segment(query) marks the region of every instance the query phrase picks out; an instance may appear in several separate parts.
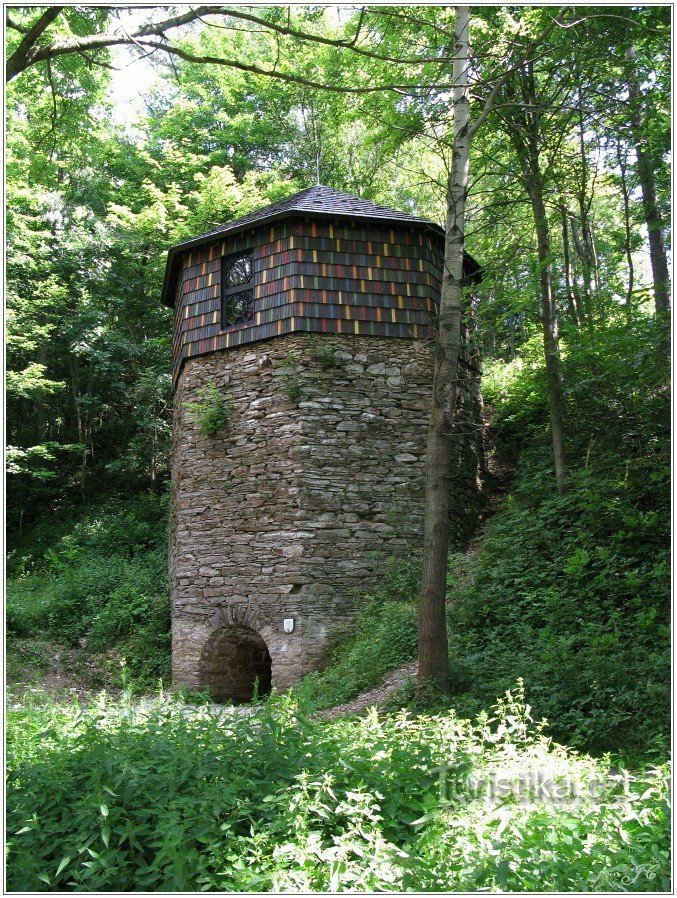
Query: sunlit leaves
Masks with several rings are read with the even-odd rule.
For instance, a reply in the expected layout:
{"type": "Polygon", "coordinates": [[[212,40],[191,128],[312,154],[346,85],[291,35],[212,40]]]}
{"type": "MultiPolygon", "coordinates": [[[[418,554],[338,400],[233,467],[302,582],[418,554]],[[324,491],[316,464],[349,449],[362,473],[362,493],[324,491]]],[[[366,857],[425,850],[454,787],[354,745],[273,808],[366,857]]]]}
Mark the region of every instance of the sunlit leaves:
{"type": "Polygon", "coordinates": [[[9,883],[16,890],[33,890],[41,877],[69,890],[172,890],[308,892],[339,891],[584,891],[667,888],[669,872],[668,766],[637,771],[613,770],[609,758],[597,760],[553,744],[532,720],[519,688],[473,722],[448,714],[379,716],[375,711],[358,720],[314,721],[289,699],[277,695],[250,717],[172,702],[141,708],[128,701],[102,702],[88,709],[47,707],[10,712],[8,765],[9,883]],[[448,787],[442,790],[440,767],[447,769],[448,787]],[[41,808],[38,821],[30,817],[35,801],[41,808]]]}

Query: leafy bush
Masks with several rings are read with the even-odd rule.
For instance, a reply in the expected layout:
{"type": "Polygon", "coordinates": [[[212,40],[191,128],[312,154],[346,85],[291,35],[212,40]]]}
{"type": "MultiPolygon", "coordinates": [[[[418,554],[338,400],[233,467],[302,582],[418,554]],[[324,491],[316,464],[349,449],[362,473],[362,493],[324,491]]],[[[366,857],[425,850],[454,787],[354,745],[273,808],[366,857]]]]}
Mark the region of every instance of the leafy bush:
{"type": "Polygon", "coordinates": [[[563,498],[552,492],[550,460],[535,451],[524,461],[523,470],[504,509],[490,522],[473,581],[458,595],[450,621],[452,672],[461,707],[469,711],[518,675],[524,677],[537,713],[551,720],[556,736],[588,750],[640,749],[669,728],[669,552],[667,536],[655,514],[639,512],[627,480],[612,472],[586,470],[571,475],[570,490],[563,498]]]}
{"type": "Polygon", "coordinates": [[[66,645],[84,644],[89,651],[103,653],[113,649],[123,655],[140,685],[154,686],[158,678],[170,675],[170,624],[166,568],[167,498],[148,495],[125,502],[111,502],[92,508],[46,549],[39,538],[34,547],[29,543],[22,548],[24,574],[8,580],[7,601],[7,627],[10,637],[41,637],[66,645]]]}
{"type": "Polygon", "coordinates": [[[614,776],[607,761],[596,761],[556,746],[531,722],[528,709],[511,695],[473,723],[448,715],[411,717],[406,714],[327,722],[308,719],[290,700],[274,695],[250,717],[220,715],[170,702],[142,710],[125,701],[113,704],[102,701],[88,708],[48,706],[10,712],[8,719],[8,888],[13,891],[299,891],[636,891],[669,889],[669,852],[667,767],[614,776]],[[492,782],[503,788],[522,773],[525,792],[486,791],[492,782]],[[545,778],[546,791],[533,788],[535,774],[545,778]],[[557,783],[563,801],[552,800],[557,783]]]}
{"type": "Polygon", "coordinates": [[[556,737],[589,749],[642,751],[667,735],[669,707],[669,381],[660,325],[638,319],[632,328],[611,326],[597,333],[595,342],[569,343],[564,358],[565,383],[577,384],[568,393],[568,433],[569,491],[564,497],[555,493],[548,431],[543,419],[544,389],[540,373],[526,365],[507,365],[502,379],[495,365],[492,382],[497,438],[524,450],[510,499],[489,524],[473,581],[456,595],[450,619],[452,671],[460,707],[469,714],[519,676],[524,677],[537,713],[551,720],[556,737]],[[528,434],[526,450],[520,432],[528,434]]]}
{"type": "Polygon", "coordinates": [[[300,382],[297,378],[290,376],[285,376],[282,380],[282,390],[284,394],[290,401],[295,403],[299,401],[303,393],[302,387],[300,382]]]}
{"type": "Polygon", "coordinates": [[[197,400],[185,403],[189,419],[197,424],[201,432],[207,436],[214,437],[224,430],[230,421],[233,411],[233,403],[232,398],[226,399],[219,388],[212,382],[200,388],[197,400]]]}
{"type": "Polygon", "coordinates": [[[127,558],[164,544],[166,537],[168,496],[148,492],[125,498],[118,498],[76,507],[67,507],[52,515],[46,516],[35,526],[14,541],[8,562],[8,574],[17,578],[34,571],[57,571],[74,559],[82,557],[91,551],[107,555],[123,555],[127,558]]]}
{"type": "Polygon", "coordinates": [[[334,341],[328,343],[323,341],[318,341],[309,335],[309,344],[312,350],[312,357],[322,371],[328,371],[342,367],[344,363],[343,359],[337,354],[340,349],[340,345],[334,341]]]}

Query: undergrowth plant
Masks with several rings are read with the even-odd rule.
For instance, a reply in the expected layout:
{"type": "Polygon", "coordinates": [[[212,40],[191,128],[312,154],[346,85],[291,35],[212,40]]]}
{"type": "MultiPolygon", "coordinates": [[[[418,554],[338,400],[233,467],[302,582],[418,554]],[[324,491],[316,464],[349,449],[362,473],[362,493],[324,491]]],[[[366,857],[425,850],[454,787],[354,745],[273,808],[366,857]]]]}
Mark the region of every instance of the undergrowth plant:
{"type": "Polygon", "coordinates": [[[319,340],[308,334],[308,343],[311,349],[313,359],[323,371],[328,371],[340,368],[344,363],[343,359],[338,353],[340,348],[335,341],[327,342],[319,340]]]}
{"type": "Polygon", "coordinates": [[[555,735],[573,746],[599,751],[621,751],[635,757],[664,744],[669,730],[670,523],[669,458],[669,370],[661,345],[662,327],[649,319],[611,325],[597,333],[594,341],[569,339],[563,358],[565,383],[577,385],[568,391],[568,493],[560,497],[554,489],[542,369],[526,364],[495,365],[484,391],[495,407],[492,427],[500,444],[522,454],[510,497],[488,526],[473,576],[456,591],[449,617],[450,651],[456,706],[471,714],[518,677],[523,675],[537,713],[550,719],[555,735]]]}
{"type": "Polygon", "coordinates": [[[26,540],[16,553],[19,566],[8,579],[6,617],[9,656],[24,660],[38,670],[46,668],[51,659],[42,657],[39,650],[40,641],[66,646],[102,659],[123,656],[139,685],[150,689],[159,678],[170,680],[170,628],[167,571],[167,498],[148,493],[133,500],[111,501],[90,507],[70,529],[52,528],[57,538],[47,545],[37,532],[35,541],[26,540]]]}
{"type": "Polygon", "coordinates": [[[330,662],[324,670],[307,675],[293,691],[295,696],[309,708],[322,709],[346,702],[362,691],[375,685],[384,674],[396,667],[416,657],[417,649],[416,619],[417,615],[416,599],[420,577],[419,566],[412,561],[404,559],[387,559],[380,562],[377,588],[371,596],[356,597],[357,613],[351,631],[341,639],[333,649],[330,662]]]}
{"type": "Polygon", "coordinates": [[[200,432],[207,436],[214,437],[226,429],[232,417],[234,406],[232,396],[225,396],[215,383],[209,383],[202,386],[198,391],[196,400],[186,402],[185,407],[188,413],[188,418],[197,424],[200,432]]]}
{"type": "Polygon", "coordinates": [[[9,891],[477,891],[659,891],[669,889],[668,768],[614,772],[607,760],[593,760],[553,744],[516,692],[471,723],[452,714],[377,716],[326,722],[307,717],[291,699],[274,694],[249,716],[223,715],[165,700],[149,707],[134,706],[129,689],[119,703],[101,699],[88,707],[39,705],[10,712],[8,719],[7,870],[9,891]]]}
{"type": "Polygon", "coordinates": [[[303,393],[301,381],[298,376],[298,360],[294,352],[290,350],[280,364],[283,371],[281,379],[281,387],[282,391],[291,402],[296,403],[301,399],[303,393]]]}

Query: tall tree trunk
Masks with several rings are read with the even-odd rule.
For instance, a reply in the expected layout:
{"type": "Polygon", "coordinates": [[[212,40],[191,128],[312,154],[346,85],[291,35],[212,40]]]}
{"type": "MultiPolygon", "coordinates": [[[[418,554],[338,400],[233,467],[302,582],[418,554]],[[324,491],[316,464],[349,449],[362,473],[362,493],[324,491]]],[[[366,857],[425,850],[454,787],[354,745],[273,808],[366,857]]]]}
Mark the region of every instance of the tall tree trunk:
{"type": "Polygon", "coordinates": [[[468,90],[468,64],[470,7],[455,8],[455,39],[453,73],[454,131],[451,168],[448,186],[444,270],[441,290],[438,331],[435,354],[432,409],[428,432],[425,471],[424,546],[419,618],[419,684],[432,683],[442,692],[449,692],[448,644],[445,613],[451,477],[451,457],[453,441],[453,419],[455,410],[462,310],[463,258],[465,231],[465,212],[469,173],[470,121],[468,90]]]}
{"type": "Polygon", "coordinates": [[[566,480],[564,442],[564,405],[560,361],[556,305],[552,285],[551,251],[549,231],[544,197],[542,177],[537,151],[533,151],[529,158],[531,180],[529,192],[537,238],[542,323],[547,382],[550,410],[551,429],[557,488],[562,495],[566,489],[566,480]]]}
{"type": "Polygon", "coordinates": [[[583,292],[580,301],[580,305],[583,310],[583,316],[588,330],[592,339],[594,333],[594,318],[591,300],[590,281],[590,269],[586,261],[587,255],[587,251],[582,237],[579,233],[578,226],[575,218],[572,214],[570,217],[570,230],[577,255],[582,262],[583,292]]]}
{"type": "Polygon", "coordinates": [[[627,181],[627,157],[623,155],[620,140],[616,140],[616,151],[620,174],[621,190],[623,201],[625,236],[625,251],[628,268],[628,282],[626,296],[626,318],[629,323],[633,319],[634,266],[632,252],[632,234],[630,212],[630,199],[627,181]]]}
{"type": "Polygon", "coordinates": [[[539,100],[532,63],[527,62],[515,80],[509,86],[510,100],[518,100],[515,81],[519,84],[521,95],[518,102],[511,103],[513,113],[503,112],[503,116],[508,125],[507,131],[520,163],[523,183],[530,200],[536,233],[539,270],[540,305],[555,472],[558,491],[562,494],[566,491],[566,473],[564,443],[564,402],[559,349],[556,305],[552,282],[552,258],[550,236],[544,196],[544,184],[539,155],[542,139],[539,100]]]}
{"type": "Polygon", "coordinates": [[[578,305],[578,299],[574,291],[574,276],[571,261],[571,257],[569,235],[568,212],[562,200],[560,207],[560,211],[562,227],[563,257],[565,289],[568,313],[572,323],[580,330],[581,322],[578,305]]]}
{"type": "Polygon", "coordinates": [[[627,87],[631,103],[630,125],[637,158],[637,173],[642,195],[642,202],[645,221],[647,226],[654,291],[656,316],[665,316],[669,315],[670,299],[670,279],[661,218],[659,213],[656,194],[654,166],[648,142],[645,137],[642,119],[642,100],[634,69],[634,51],[631,47],[627,52],[629,64],[626,70],[627,87]]]}
{"type": "Polygon", "coordinates": [[[601,283],[599,259],[599,255],[597,251],[597,241],[595,235],[595,229],[592,221],[588,219],[588,226],[589,242],[593,267],[592,270],[599,311],[602,324],[606,324],[606,308],[604,298],[601,292],[601,283]]]}
{"type": "Polygon", "coordinates": [[[588,163],[585,144],[584,102],[579,79],[578,94],[578,131],[579,151],[581,170],[577,193],[581,231],[581,238],[574,243],[581,261],[583,280],[583,298],[586,310],[590,316],[592,311],[591,292],[593,265],[593,253],[589,219],[589,211],[591,199],[588,195],[588,163]]]}
{"type": "Polygon", "coordinates": [[[84,501],[85,495],[85,485],[87,469],[87,464],[86,429],[81,410],[80,395],[78,386],[79,376],[79,364],[77,356],[73,356],[70,361],[71,385],[75,415],[76,419],[78,444],[79,442],[82,446],[80,468],[80,495],[81,501],[84,501]]]}

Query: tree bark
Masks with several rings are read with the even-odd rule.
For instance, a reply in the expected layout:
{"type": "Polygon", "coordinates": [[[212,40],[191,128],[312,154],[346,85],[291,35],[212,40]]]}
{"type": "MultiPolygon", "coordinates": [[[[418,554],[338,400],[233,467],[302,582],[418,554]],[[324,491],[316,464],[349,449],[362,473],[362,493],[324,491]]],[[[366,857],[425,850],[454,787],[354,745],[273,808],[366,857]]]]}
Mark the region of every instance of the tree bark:
{"type": "Polygon", "coordinates": [[[8,82],[31,64],[32,54],[35,50],[37,42],[48,27],[64,10],[64,6],[51,6],[46,9],[27,30],[16,49],[7,60],[6,67],[6,77],[8,82]]]}
{"type": "Polygon", "coordinates": [[[432,409],[428,432],[425,471],[424,550],[419,616],[419,685],[431,683],[442,692],[449,692],[448,644],[445,613],[451,477],[450,465],[453,441],[453,420],[456,402],[462,304],[465,213],[468,185],[470,138],[470,120],[468,90],[469,7],[456,7],[453,76],[454,129],[451,170],[448,186],[444,268],[440,301],[438,332],[435,353],[432,409]]]}
{"type": "Polygon", "coordinates": [[[641,94],[634,71],[634,52],[631,47],[627,53],[629,64],[626,71],[627,87],[631,103],[630,125],[637,158],[637,175],[641,190],[644,216],[648,231],[651,267],[654,287],[655,309],[657,317],[665,317],[669,316],[670,300],[670,279],[661,218],[659,213],[656,194],[654,166],[648,142],[645,137],[641,113],[642,105],[641,94]]]}
{"type": "Polygon", "coordinates": [[[563,201],[560,206],[560,211],[562,227],[563,257],[565,289],[568,313],[572,323],[575,327],[580,329],[581,323],[578,305],[578,299],[574,290],[574,275],[571,260],[568,220],[568,212],[563,201]]]}
{"type": "Polygon", "coordinates": [[[570,219],[570,230],[576,254],[581,262],[581,267],[583,283],[583,290],[581,295],[579,290],[580,300],[580,304],[588,331],[592,337],[594,330],[594,318],[591,300],[590,281],[590,269],[586,261],[587,253],[575,216],[571,214],[570,219]]]}
{"type": "MultiPolygon", "coordinates": [[[[530,200],[537,239],[537,253],[539,268],[540,307],[554,460],[557,488],[561,495],[566,491],[566,470],[564,444],[564,404],[558,336],[557,310],[552,281],[552,257],[550,236],[544,194],[544,184],[539,155],[543,140],[539,103],[532,63],[528,61],[518,76],[521,93],[520,102],[514,104],[515,111],[510,114],[504,112],[503,117],[508,126],[507,131],[520,163],[523,184],[530,200]]],[[[511,92],[511,99],[516,99],[514,85],[511,92]]]]}
{"type": "Polygon", "coordinates": [[[551,430],[557,487],[561,495],[566,491],[566,477],[564,443],[564,407],[559,348],[556,304],[552,286],[551,252],[549,231],[544,196],[542,175],[536,151],[529,159],[531,184],[529,192],[537,238],[543,340],[550,411],[551,430]]]}
{"type": "Polygon", "coordinates": [[[588,165],[585,142],[584,102],[579,79],[578,80],[578,134],[580,162],[581,166],[580,179],[577,190],[581,233],[580,240],[575,241],[576,249],[581,261],[583,280],[583,294],[584,306],[592,324],[592,314],[591,291],[593,263],[589,217],[589,211],[591,199],[588,198],[588,165]]]}
{"type": "Polygon", "coordinates": [[[627,158],[622,154],[620,140],[616,140],[616,147],[617,159],[620,172],[621,190],[623,201],[625,236],[625,250],[628,268],[628,282],[626,296],[626,318],[629,324],[633,316],[634,267],[632,252],[632,234],[630,212],[630,199],[627,181],[627,158]]]}

